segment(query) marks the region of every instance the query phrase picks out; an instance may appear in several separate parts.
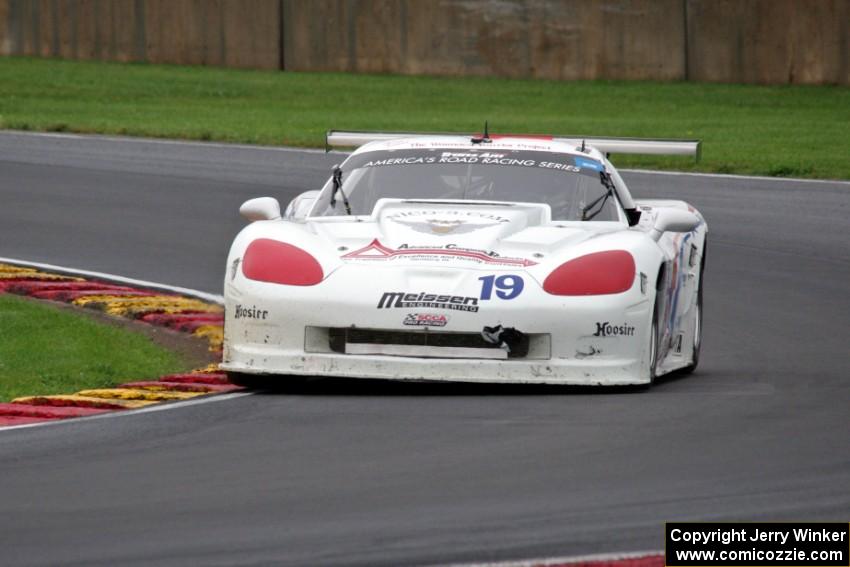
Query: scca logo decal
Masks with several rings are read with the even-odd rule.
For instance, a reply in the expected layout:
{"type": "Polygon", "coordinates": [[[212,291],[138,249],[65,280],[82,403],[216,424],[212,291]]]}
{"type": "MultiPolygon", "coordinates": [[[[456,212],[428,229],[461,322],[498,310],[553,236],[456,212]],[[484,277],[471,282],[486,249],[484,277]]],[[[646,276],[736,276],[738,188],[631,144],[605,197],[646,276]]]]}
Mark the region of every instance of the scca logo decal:
{"type": "Polygon", "coordinates": [[[432,314],[412,313],[406,315],[403,324],[409,326],[423,326],[444,327],[448,322],[448,316],[439,314],[432,314]]]}

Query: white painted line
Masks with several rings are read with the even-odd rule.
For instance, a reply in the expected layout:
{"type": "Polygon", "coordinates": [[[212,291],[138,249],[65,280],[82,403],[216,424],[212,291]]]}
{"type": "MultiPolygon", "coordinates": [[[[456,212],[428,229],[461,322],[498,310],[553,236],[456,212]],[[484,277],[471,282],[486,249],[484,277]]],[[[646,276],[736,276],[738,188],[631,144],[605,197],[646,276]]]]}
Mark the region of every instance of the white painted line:
{"type": "MultiPolygon", "coordinates": [[[[159,139],[155,138],[97,135],[0,130],[0,134],[67,139],[100,140],[113,142],[162,144],[175,145],[185,145],[214,148],[235,148],[247,150],[319,154],[326,153],[324,149],[281,146],[273,146],[242,144],[234,144],[185,140],[159,139]]],[[[710,178],[790,182],[801,183],[836,184],[850,185],[850,181],[761,176],[751,176],[731,174],[667,171],[663,170],[623,169],[618,169],[623,172],[662,175],[704,177],[710,178]]],[[[329,153],[346,154],[351,152],[339,152],[334,150],[329,153]]]]}
{"type": "Polygon", "coordinates": [[[624,169],[617,168],[621,172],[669,176],[679,176],[702,177],[722,179],[750,180],[765,181],[773,181],[803,183],[830,184],[850,185],[850,181],[838,180],[810,179],[764,176],[751,176],[732,174],[667,171],[658,170],[624,169]]]}
{"type": "Polygon", "coordinates": [[[205,394],[193,399],[171,402],[162,402],[149,406],[137,409],[117,410],[106,413],[76,418],[54,419],[42,422],[3,427],[0,427],[0,434],[7,431],[67,423],[74,423],[119,417],[126,417],[158,411],[163,411],[210,403],[235,399],[255,394],[253,392],[234,392],[221,394],[205,394]]]}
{"type": "Polygon", "coordinates": [[[11,258],[0,257],[0,263],[7,263],[20,265],[26,267],[31,267],[64,274],[91,277],[118,283],[124,283],[152,289],[172,292],[191,296],[211,302],[223,305],[223,296],[204,292],[188,288],[163,284],[100,272],[64,267],[45,263],[33,262],[11,258]]]}
{"type": "Polygon", "coordinates": [[[664,551],[641,551],[635,552],[610,553],[587,555],[543,558],[497,562],[477,563],[468,563],[444,565],[440,567],[544,567],[556,565],[581,563],[590,562],[605,562],[634,559],[658,555],[663,555],[664,551]]]}

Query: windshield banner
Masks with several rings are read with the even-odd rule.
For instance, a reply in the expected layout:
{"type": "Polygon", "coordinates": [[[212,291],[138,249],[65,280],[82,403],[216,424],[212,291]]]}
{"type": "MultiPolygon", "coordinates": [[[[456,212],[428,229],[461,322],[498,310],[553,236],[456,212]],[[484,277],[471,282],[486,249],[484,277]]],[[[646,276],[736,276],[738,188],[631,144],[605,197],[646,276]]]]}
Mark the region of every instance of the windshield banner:
{"type": "Polygon", "coordinates": [[[604,170],[602,163],[592,158],[552,152],[510,150],[466,149],[430,149],[426,150],[399,150],[370,152],[350,157],[344,168],[349,171],[360,168],[375,168],[397,166],[471,164],[516,167],[545,169],[573,173],[578,173],[598,177],[599,172],[604,170]]]}

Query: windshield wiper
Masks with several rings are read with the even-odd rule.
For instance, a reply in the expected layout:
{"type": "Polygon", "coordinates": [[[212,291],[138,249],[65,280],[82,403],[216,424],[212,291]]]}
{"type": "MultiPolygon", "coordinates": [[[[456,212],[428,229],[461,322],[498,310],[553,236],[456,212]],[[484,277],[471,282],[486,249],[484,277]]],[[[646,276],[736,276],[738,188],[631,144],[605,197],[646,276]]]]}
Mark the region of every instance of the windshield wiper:
{"type": "Polygon", "coordinates": [[[607,189],[605,193],[581,209],[581,220],[586,221],[592,219],[604,210],[604,206],[608,199],[614,192],[614,185],[609,176],[604,171],[600,173],[600,178],[602,183],[607,189]],[[597,205],[599,205],[598,209],[592,213],[588,214],[591,209],[597,205]]]}
{"type": "Polygon", "coordinates": [[[333,186],[330,198],[330,204],[332,208],[335,208],[336,202],[336,195],[338,191],[341,194],[344,206],[347,214],[352,215],[350,204],[345,193],[342,188],[342,170],[338,166],[333,168],[332,182],[333,186]]]}

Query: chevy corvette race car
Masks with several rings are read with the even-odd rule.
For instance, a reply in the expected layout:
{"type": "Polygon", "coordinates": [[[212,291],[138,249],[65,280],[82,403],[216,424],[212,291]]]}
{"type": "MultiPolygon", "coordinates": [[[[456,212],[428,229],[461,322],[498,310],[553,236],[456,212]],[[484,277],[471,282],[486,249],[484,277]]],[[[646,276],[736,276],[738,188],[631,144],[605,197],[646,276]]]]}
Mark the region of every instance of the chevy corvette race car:
{"type": "Polygon", "coordinates": [[[487,135],[482,135],[328,132],[328,147],[358,147],[330,172],[324,187],[295,197],[282,216],[278,202],[269,196],[246,201],[239,211],[252,222],[236,236],[229,254],[224,284],[225,320],[222,368],[240,383],[289,379],[293,376],[372,378],[406,380],[603,385],[650,384],[656,377],[675,370],[692,371],[699,361],[702,312],[702,285],[707,227],[700,213],[685,202],[672,200],[635,200],[607,156],[611,153],[698,154],[700,142],[487,135]]]}

